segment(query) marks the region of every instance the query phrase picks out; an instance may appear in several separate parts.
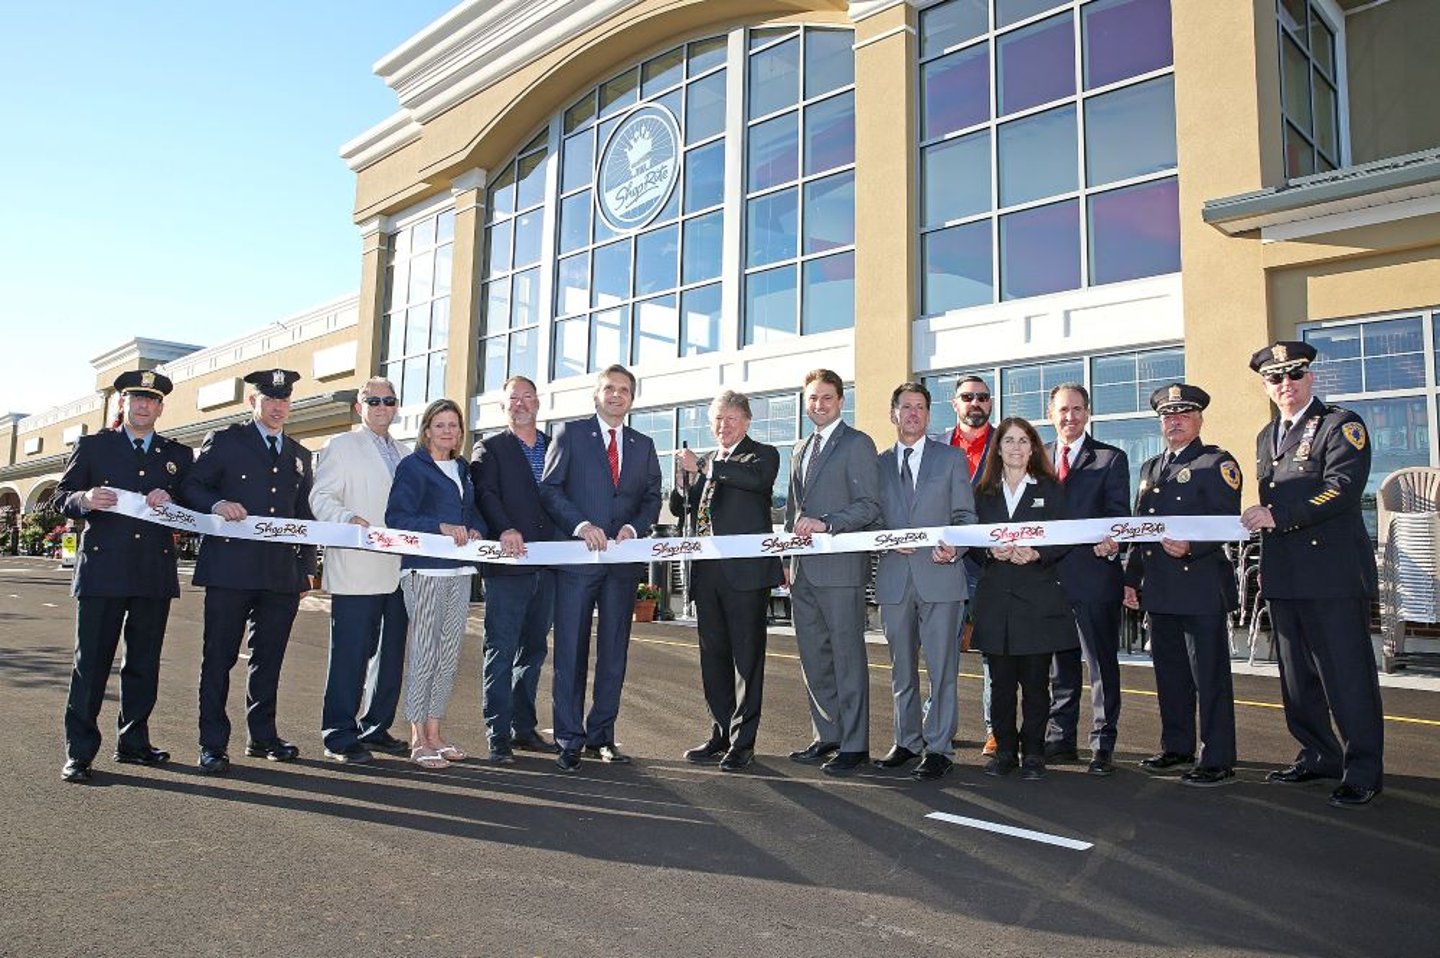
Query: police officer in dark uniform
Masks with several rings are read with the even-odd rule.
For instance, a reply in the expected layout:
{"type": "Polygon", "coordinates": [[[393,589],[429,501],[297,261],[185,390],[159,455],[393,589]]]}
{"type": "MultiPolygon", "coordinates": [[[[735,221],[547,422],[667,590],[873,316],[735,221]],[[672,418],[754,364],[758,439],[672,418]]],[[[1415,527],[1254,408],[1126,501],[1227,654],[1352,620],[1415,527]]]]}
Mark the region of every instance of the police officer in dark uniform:
{"type": "Polygon", "coordinates": [[[1241,519],[1249,530],[1262,530],[1261,581],[1276,639],[1286,723],[1301,748],[1293,764],[1268,775],[1270,783],[1290,784],[1340,776],[1343,782],[1331,793],[1330,804],[1343,808],[1364,805],[1381,791],[1383,766],[1383,710],[1370,631],[1370,604],[1376,593],[1377,579],[1373,548],[1361,516],[1361,499],[1371,467],[1371,448],[1365,423],[1354,412],[1315,399],[1310,364],[1317,350],[1303,342],[1282,341],[1255,352],[1250,362],[1280,414],[1256,436],[1260,504],[1247,509],[1241,519]],[[1332,714],[1341,739],[1331,730],[1332,714]]]}
{"type": "Polygon", "coordinates": [[[67,517],[86,520],[72,583],[72,594],[77,597],[76,648],[65,713],[67,759],[61,778],[80,784],[92,780],[91,765],[102,741],[97,722],[122,629],[126,643],[120,678],[120,703],[115,760],[122,763],[152,765],[169,761],[169,753],[152,746],[147,723],[156,701],[161,651],[171,600],[179,595],[173,532],[167,527],[104,511],[117,502],[116,488],[141,493],[152,508],[170,502],[194,460],[191,448],[153,432],[173,383],[154,371],[129,371],[113,382],[124,408],[120,427],[79,439],[55,493],[67,517]]]}
{"type": "MultiPolygon", "coordinates": [[[[281,667],[301,594],[309,589],[316,566],[314,548],[211,535],[203,541],[192,582],[206,588],[199,696],[200,769],[208,773],[223,773],[230,767],[227,749],[231,728],[226,711],[230,675],[248,624],[250,657],[246,691],[248,738],[245,755],[286,762],[299,756],[299,748],[279,737],[275,724],[277,691],[281,667]]],[[[300,374],[287,369],[256,371],[244,377],[253,420],[208,435],[182,488],[182,499],[189,507],[235,521],[248,517],[314,519],[308,500],[313,480],[312,454],[282,431],[290,412],[292,387],[300,374]]]]}
{"type": "MultiPolygon", "coordinates": [[[[1234,705],[1227,616],[1239,605],[1235,574],[1221,542],[1192,542],[1167,538],[1158,543],[1138,544],[1130,549],[1125,572],[1125,605],[1146,611],[1162,727],[1161,751],[1139,763],[1148,771],[1161,772],[1193,761],[1195,766],[1181,776],[1182,785],[1217,786],[1233,780],[1236,757],[1234,705]],[[1197,700],[1199,715],[1199,753],[1195,750],[1197,700]]],[[[1198,387],[1174,382],[1153,392],[1150,405],[1158,415],[1167,451],[1143,464],[1135,514],[1141,519],[1169,515],[1239,515],[1242,478],[1237,462],[1226,450],[1202,442],[1199,435],[1210,396],[1198,387]]]]}

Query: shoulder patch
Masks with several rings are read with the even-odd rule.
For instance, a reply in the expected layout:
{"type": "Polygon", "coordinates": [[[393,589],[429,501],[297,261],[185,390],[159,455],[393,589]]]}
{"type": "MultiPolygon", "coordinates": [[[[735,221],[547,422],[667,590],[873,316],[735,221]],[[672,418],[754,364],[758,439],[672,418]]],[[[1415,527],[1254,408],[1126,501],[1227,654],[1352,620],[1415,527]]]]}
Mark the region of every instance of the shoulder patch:
{"type": "Polygon", "coordinates": [[[1366,446],[1367,436],[1363,423],[1356,421],[1341,424],[1341,431],[1344,438],[1357,450],[1361,450],[1366,446]]]}
{"type": "Polygon", "coordinates": [[[1232,460],[1226,460],[1219,464],[1219,471],[1222,478],[1232,489],[1239,490],[1242,482],[1241,473],[1238,464],[1232,460]]]}

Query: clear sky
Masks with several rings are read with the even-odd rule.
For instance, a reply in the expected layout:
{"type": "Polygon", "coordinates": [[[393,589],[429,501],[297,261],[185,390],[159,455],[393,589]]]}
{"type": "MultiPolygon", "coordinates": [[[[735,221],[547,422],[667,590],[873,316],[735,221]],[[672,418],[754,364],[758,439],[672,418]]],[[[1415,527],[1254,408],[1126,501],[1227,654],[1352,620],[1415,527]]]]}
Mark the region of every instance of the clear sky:
{"type": "Polygon", "coordinates": [[[95,382],[88,360],[136,336],[209,346],[359,289],[359,234],[351,220],[355,179],[338,155],[339,146],[398,110],[394,93],[371,71],[374,63],[456,5],[457,0],[246,0],[240,4],[189,0],[0,0],[0,49],[9,82],[0,122],[0,207],[6,218],[0,241],[0,412],[35,412],[88,394],[95,382]]]}

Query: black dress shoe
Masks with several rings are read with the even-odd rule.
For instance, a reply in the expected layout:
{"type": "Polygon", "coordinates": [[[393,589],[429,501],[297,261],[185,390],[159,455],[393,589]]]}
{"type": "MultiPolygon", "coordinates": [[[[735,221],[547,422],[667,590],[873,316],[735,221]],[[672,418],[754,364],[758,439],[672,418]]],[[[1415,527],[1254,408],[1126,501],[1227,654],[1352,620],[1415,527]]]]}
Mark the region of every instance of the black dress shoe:
{"type": "Polygon", "coordinates": [[[537,731],[533,735],[525,736],[516,736],[511,739],[511,748],[517,750],[535,752],[546,754],[557,754],[561,753],[561,748],[557,743],[547,740],[537,731]]]}
{"type": "Polygon", "coordinates": [[[1234,781],[1235,774],[1232,768],[1209,766],[1197,766],[1180,777],[1181,785],[1196,787],[1213,787],[1223,785],[1234,781]]]}
{"type": "Polygon", "coordinates": [[[1266,777],[1266,783],[1287,784],[1299,784],[1315,780],[1335,777],[1315,771],[1296,763],[1285,768],[1272,771],[1266,777]]]}
{"type": "Polygon", "coordinates": [[[997,752],[987,762],[983,769],[983,774],[992,777],[1000,777],[1011,774],[1019,765],[1013,756],[1003,755],[997,752]]]}
{"type": "Polygon", "coordinates": [[[1046,763],[1044,759],[1038,756],[1027,756],[1020,765],[1020,779],[1028,781],[1035,781],[1043,779],[1046,775],[1046,763]]]}
{"type": "Polygon", "coordinates": [[[631,758],[620,751],[613,743],[596,746],[587,746],[585,750],[587,756],[608,764],[631,764],[631,758]]]}
{"type": "Polygon", "coordinates": [[[1140,766],[1147,771],[1164,771],[1177,766],[1194,763],[1194,754],[1165,751],[1151,756],[1140,761],[1140,766]]]}
{"type": "Polygon", "coordinates": [[[325,748],[323,753],[326,757],[343,764],[365,764],[373,761],[373,754],[361,744],[357,743],[338,749],[325,748]]]}
{"type": "Polygon", "coordinates": [[[895,769],[903,767],[921,756],[907,748],[896,745],[883,757],[874,761],[875,767],[883,769],[895,769]]]}
{"type": "Polygon", "coordinates": [[[918,765],[911,773],[913,778],[923,781],[938,780],[950,772],[954,766],[954,761],[945,756],[927,752],[921,759],[918,765]]]}
{"type": "Polygon", "coordinates": [[[512,748],[508,742],[497,742],[491,745],[489,749],[489,760],[491,764],[502,765],[514,764],[515,760],[512,748]]]}
{"type": "Polygon", "coordinates": [[[88,783],[93,779],[93,775],[90,762],[76,759],[70,759],[65,764],[62,770],[62,779],[67,782],[76,783],[88,783]]]}
{"type": "Polygon", "coordinates": [[[568,772],[575,772],[581,765],[580,753],[578,749],[562,749],[557,756],[556,762],[557,766],[563,771],[568,772]]]}
{"type": "Polygon", "coordinates": [[[693,764],[707,764],[720,760],[730,749],[729,742],[712,738],[701,745],[686,751],[683,756],[686,761],[693,764]]]}
{"type": "Polygon", "coordinates": [[[381,751],[392,754],[408,755],[410,751],[410,745],[405,741],[395,737],[387,732],[383,732],[360,738],[360,744],[369,749],[381,751]]]}
{"type": "Polygon", "coordinates": [[[726,772],[739,772],[751,764],[754,758],[754,748],[737,747],[729,749],[719,763],[720,770],[726,772]]]}
{"type": "Polygon", "coordinates": [[[832,775],[847,775],[869,761],[869,753],[862,751],[837,751],[831,759],[823,764],[821,768],[824,773],[832,775]]]}
{"type": "Polygon", "coordinates": [[[147,745],[140,748],[132,748],[121,746],[117,746],[114,756],[115,761],[124,764],[155,765],[163,764],[169,761],[171,756],[169,752],[147,745]]]}
{"type": "Polygon", "coordinates": [[[802,764],[813,765],[821,764],[831,755],[839,751],[839,744],[822,742],[817,740],[811,743],[805,749],[791,752],[789,756],[791,760],[802,764]]]}
{"type": "Polygon", "coordinates": [[[300,751],[298,747],[279,738],[269,740],[248,742],[244,751],[247,757],[264,758],[271,761],[291,761],[299,757],[300,751]]]}
{"type": "Polygon", "coordinates": [[[1044,747],[1044,759],[1046,763],[1055,764],[1073,763],[1078,761],[1078,751],[1074,744],[1057,743],[1046,743],[1044,747]]]}
{"type": "Polygon", "coordinates": [[[214,750],[202,747],[200,754],[198,765],[202,772],[209,774],[224,774],[230,770],[230,761],[227,753],[222,750],[214,750]]]}
{"type": "Polygon", "coordinates": [[[1114,771],[1113,755],[1110,750],[1098,749],[1093,752],[1092,758],[1087,768],[1087,774],[1103,777],[1112,775],[1114,771]]]}
{"type": "Polygon", "coordinates": [[[1360,787],[1342,784],[1331,793],[1328,802],[1331,806],[1339,808],[1349,808],[1362,806],[1368,803],[1381,791],[1381,787],[1360,787]]]}

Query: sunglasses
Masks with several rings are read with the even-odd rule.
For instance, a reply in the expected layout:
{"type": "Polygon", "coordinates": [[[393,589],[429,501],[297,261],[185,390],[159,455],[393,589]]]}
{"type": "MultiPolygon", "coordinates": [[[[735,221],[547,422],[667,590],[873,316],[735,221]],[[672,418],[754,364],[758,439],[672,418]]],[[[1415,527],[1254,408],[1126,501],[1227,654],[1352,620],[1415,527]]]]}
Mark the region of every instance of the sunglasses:
{"type": "Polygon", "coordinates": [[[396,406],[398,402],[397,398],[393,396],[387,396],[385,397],[368,397],[363,400],[364,404],[373,407],[381,406],[392,407],[396,406]]]}
{"type": "Polygon", "coordinates": [[[989,402],[992,396],[988,393],[961,392],[957,395],[962,401],[969,402],[973,401],[980,402],[989,402]]]}
{"type": "Polygon", "coordinates": [[[1302,366],[1283,372],[1264,373],[1262,377],[1267,384],[1278,385],[1286,379],[1293,381],[1297,381],[1303,379],[1308,372],[1308,367],[1302,366]]]}

